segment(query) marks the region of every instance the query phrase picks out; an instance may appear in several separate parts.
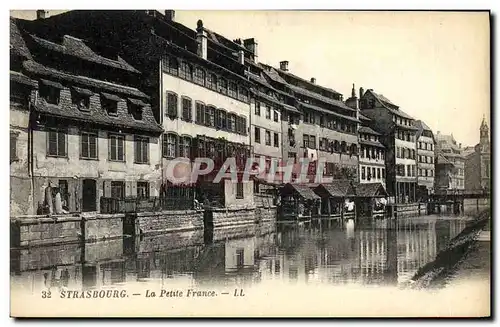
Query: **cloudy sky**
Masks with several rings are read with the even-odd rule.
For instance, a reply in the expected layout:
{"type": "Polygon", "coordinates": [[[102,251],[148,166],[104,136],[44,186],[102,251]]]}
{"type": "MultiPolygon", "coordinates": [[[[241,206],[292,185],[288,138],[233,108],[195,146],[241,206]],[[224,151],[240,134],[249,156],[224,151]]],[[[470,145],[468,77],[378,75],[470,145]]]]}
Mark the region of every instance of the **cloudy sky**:
{"type": "MultiPolygon", "coordinates": [[[[444,12],[354,12],[240,11],[176,11],[176,20],[195,30],[197,19],[202,19],[206,27],[231,39],[255,37],[259,43],[259,61],[276,66],[283,60],[289,60],[289,71],[306,79],[316,77],[317,83],[335,89],[348,97],[353,83],[358,87],[371,88],[387,97],[404,111],[418,119],[424,120],[434,131],[453,135],[463,146],[476,144],[479,139],[479,127],[484,114],[489,124],[490,108],[490,77],[489,20],[488,13],[444,12]]],[[[35,17],[34,12],[11,12],[13,16],[31,19],[35,17]]],[[[62,11],[50,11],[54,14],[62,11]]]]}

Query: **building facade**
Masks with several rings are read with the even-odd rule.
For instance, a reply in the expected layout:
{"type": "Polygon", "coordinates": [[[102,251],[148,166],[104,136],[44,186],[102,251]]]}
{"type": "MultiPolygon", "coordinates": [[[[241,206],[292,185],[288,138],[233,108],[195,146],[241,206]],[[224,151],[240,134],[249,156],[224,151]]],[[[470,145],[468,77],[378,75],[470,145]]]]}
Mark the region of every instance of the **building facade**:
{"type": "Polygon", "coordinates": [[[33,207],[35,212],[45,212],[50,189],[56,189],[60,192],[63,211],[69,212],[94,212],[100,210],[102,198],[148,197],[158,195],[158,182],[161,176],[159,139],[162,129],[155,120],[149,104],[149,97],[135,86],[139,71],[118,56],[114,59],[101,55],[80,39],[67,35],[60,39],[36,36],[37,27],[21,21],[23,38],[31,55],[30,59],[22,62],[21,72],[32,79],[38,81],[38,88],[31,100],[31,112],[29,124],[31,139],[28,143],[33,194],[33,207]]]}
{"type": "Polygon", "coordinates": [[[461,144],[458,144],[452,135],[446,135],[442,134],[438,131],[436,135],[436,154],[439,156],[436,164],[436,174],[435,187],[436,191],[449,190],[464,190],[465,186],[464,180],[465,172],[465,159],[462,153],[462,149],[461,144]]]}
{"type": "Polygon", "coordinates": [[[416,136],[417,146],[416,144],[417,152],[417,173],[418,195],[418,199],[425,200],[428,196],[434,192],[435,166],[435,144],[434,135],[431,129],[421,120],[417,120],[415,124],[418,129],[416,136]]]}
{"type": "Polygon", "coordinates": [[[491,178],[490,173],[491,169],[490,165],[491,161],[489,129],[484,116],[480,129],[480,142],[473,147],[469,147],[467,153],[464,153],[465,159],[465,190],[477,190],[482,189],[489,190],[491,187],[491,178]]]}
{"type": "Polygon", "coordinates": [[[388,99],[382,95],[376,93],[371,89],[366,90],[366,94],[362,88],[360,90],[360,103],[361,113],[365,116],[371,119],[370,126],[373,130],[381,134],[380,139],[386,150],[385,160],[386,170],[386,187],[389,195],[395,198],[396,203],[412,203],[416,201],[417,182],[416,159],[416,133],[417,129],[414,125],[414,119],[400,109],[388,99]]]}
{"type": "Polygon", "coordinates": [[[386,174],[385,169],[385,147],[380,141],[380,134],[369,127],[369,123],[370,119],[360,114],[360,120],[362,123],[358,130],[360,150],[359,155],[359,183],[381,183],[385,189],[386,185],[385,178],[386,174]]]}

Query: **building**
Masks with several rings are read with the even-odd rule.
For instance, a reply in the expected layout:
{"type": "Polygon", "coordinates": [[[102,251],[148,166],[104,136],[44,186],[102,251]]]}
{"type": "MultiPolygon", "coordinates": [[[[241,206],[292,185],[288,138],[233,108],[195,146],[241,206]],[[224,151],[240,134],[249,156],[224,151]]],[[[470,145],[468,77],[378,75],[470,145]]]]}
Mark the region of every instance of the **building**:
{"type": "Polygon", "coordinates": [[[99,211],[103,198],[147,197],[158,195],[158,182],[161,176],[159,138],[163,130],[155,120],[149,102],[149,97],[137,88],[140,72],[110,48],[103,48],[70,35],[37,35],[38,30],[35,22],[16,20],[31,57],[21,62],[21,73],[38,82],[38,88],[31,100],[31,112],[28,130],[30,134],[29,149],[30,173],[33,192],[33,211],[44,212],[48,186],[60,190],[63,210],[68,212],[99,211]]]}
{"type": "Polygon", "coordinates": [[[369,118],[370,127],[375,131],[381,134],[379,137],[386,150],[385,160],[386,170],[386,188],[389,195],[395,198],[396,203],[412,203],[416,201],[417,184],[416,161],[416,133],[417,129],[414,125],[414,119],[403,111],[383,95],[375,93],[372,89],[368,89],[365,93],[362,87],[360,90],[360,104],[361,114],[369,118]]]}
{"type": "Polygon", "coordinates": [[[244,59],[251,59],[252,51],[231,41],[208,29],[199,20],[195,29],[191,29],[175,21],[175,11],[167,10],[163,13],[153,10],[99,11],[80,11],[76,10],[38,20],[36,24],[40,33],[69,33],[100,45],[105,44],[120,50],[122,57],[143,72],[141,79],[142,89],[151,95],[151,105],[156,120],[166,130],[161,138],[163,159],[160,164],[163,174],[161,178],[161,194],[187,196],[191,197],[196,189],[198,195],[226,205],[253,205],[253,183],[232,183],[228,180],[215,184],[211,182],[218,169],[197,184],[197,189],[192,185],[173,185],[167,175],[166,168],[173,157],[185,157],[192,162],[198,157],[211,157],[219,168],[227,157],[236,157],[241,166],[251,153],[249,126],[250,100],[250,83],[245,75],[244,59]],[[117,29],[128,33],[116,33],[117,29]]]}
{"type": "Polygon", "coordinates": [[[465,159],[462,153],[462,149],[461,144],[458,144],[452,135],[446,135],[442,134],[438,131],[436,135],[436,154],[438,157],[436,164],[436,172],[435,187],[436,191],[451,190],[464,190],[465,159]]]}
{"type": "Polygon", "coordinates": [[[32,101],[35,97],[36,91],[38,87],[38,81],[32,79],[23,73],[23,62],[33,59],[18,28],[15,19],[10,18],[10,215],[33,214],[35,209],[33,205],[33,197],[32,172],[33,164],[30,155],[33,134],[29,131],[30,123],[30,113],[32,105],[32,101]]]}
{"type": "Polygon", "coordinates": [[[418,129],[416,135],[417,147],[417,174],[418,194],[417,199],[424,200],[426,197],[434,192],[435,164],[435,141],[433,132],[422,120],[418,120],[414,123],[418,129]]]}
{"type": "Polygon", "coordinates": [[[369,127],[371,119],[359,113],[359,118],[361,122],[358,132],[358,140],[360,148],[359,157],[359,183],[381,183],[385,189],[386,185],[385,178],[386,174],[385,169],[385,147],[380,141],[381,134],[369,127]]]}
{"type": "MultiPolygon", "coordinates": [[[[294,97],[293,107],[289,107],[293,103],[286,103],[287,116],[283,117],[282,133],[283,158],[307,158],[314,163],[320,158],[326,161],[323,170],[323,174],[338,179],[344,178],[357,179],[358,152],[358,144],[357,131],[359,120],[357,116],[357,110],[350,107],[344,103],[342,94],[329,88],[318,85],[315,78],[306,80],[289,72],[288,61],[281,61],[279,69],[266,65],[264,73],[273,87],[294,97]]],[[[316,170],[314,165],[310,165],[309,180],[313,181],[316,170]]],[[[289,101],[289,96],[283,95],[284,101],[289,101]]]]}
{"type": "Polygon", "coordinates": [[[491,187],[490,171],[491,169],[490,164],[491,160],[489,130],[486,120],[484,117],[480,128],[480,142],[473,147],[467,147],[464,152],[465,162],[465,190],[475,190],[484,189],[489,190],[491,187]]]}

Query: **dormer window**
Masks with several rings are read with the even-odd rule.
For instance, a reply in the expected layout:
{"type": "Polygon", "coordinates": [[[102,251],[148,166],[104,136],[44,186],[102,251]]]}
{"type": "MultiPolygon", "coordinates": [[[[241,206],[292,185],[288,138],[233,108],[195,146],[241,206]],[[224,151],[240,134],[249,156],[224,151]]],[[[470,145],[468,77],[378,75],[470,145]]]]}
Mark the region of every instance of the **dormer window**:
{"type": "Polygon", "coordinates": [[[133,117],[136,120],[142,120],[143,118],[143,109],[146,105],[145,103],[140,100],[131,98],[129,98],[128,104],[129,112],[133,117]]]}
{"type": "Polygon", "coordinates": [[[101,105],[104,110],[109,114],[107,115],[116,116],[118,113],[118,104],[121,100],[121,98],[115,95],[107,93],[101,93],[101,105]]]}
{"type": "Polygon", "coordinates": [[[44,98],[47,103],[52,104],[58,105],[60,101],[60,90],[64,88],[60,83],[52,81],[45,80],[41,80],[40,91],[39,89],[40,95],[43,99],[44,98]]]}
{"type": "Polygon", "coordinates": [[[89,90],[77,87],[73,87],[72,90],[72,103],[76,105],[78,109],[84,111],[88,111],[90,107],[90,98],[93,94],[93,92],[89,90]]]}

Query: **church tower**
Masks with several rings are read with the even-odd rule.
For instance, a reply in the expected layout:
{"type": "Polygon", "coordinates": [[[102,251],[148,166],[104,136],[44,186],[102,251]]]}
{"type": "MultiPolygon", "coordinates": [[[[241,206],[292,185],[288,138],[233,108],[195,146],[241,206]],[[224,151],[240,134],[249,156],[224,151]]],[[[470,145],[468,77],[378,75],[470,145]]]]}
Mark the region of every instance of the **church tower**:
{"type": "Polygon", "coordinates": [[[481,187],[483,188],[490,189],[490,148],[489,129],[484,116],[483,115],[483,120],[480,127],[480,139],[479,148],[480,154],[481,176],[481,187]]]}

